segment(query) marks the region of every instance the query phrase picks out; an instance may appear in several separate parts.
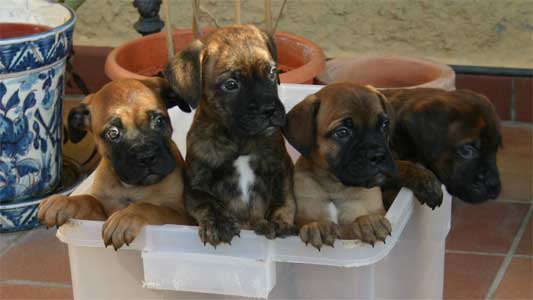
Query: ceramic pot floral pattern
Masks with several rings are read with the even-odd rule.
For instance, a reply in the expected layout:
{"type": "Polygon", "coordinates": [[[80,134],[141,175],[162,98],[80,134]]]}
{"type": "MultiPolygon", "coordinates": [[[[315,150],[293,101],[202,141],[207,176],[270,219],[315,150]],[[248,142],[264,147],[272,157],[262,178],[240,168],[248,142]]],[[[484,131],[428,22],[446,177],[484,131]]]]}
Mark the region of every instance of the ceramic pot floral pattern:
{"type": "MultiPolygon", "coordinates": [[[[71,10],[54,3],[68,15],[63,24],[45,32],[19,38],[0,40],[0,232],[30,228],[37,225],[36,214],[40,199],[54,191],[60,181],[61,161],[62,109],[63,102],[64,76],[66,59],[72,45],[72,35],[75,18],[71,10]]],[[[48,1],[32,1],[35,3],[46,2],[51,5],[48,1]]],[[[33,12],[38,14],[40,9],[33,12]]]]}

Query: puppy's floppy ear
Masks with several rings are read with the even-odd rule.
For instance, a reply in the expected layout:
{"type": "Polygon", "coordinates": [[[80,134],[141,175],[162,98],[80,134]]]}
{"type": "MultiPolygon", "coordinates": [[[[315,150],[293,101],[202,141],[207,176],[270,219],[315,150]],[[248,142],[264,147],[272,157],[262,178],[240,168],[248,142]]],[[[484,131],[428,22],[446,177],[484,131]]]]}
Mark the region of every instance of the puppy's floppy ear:
{"type": "Polygon", "coordinates": [[[395,128],[395,126],[396,115],[392,105],[385,95],[375,87],[371,85],[365,85],[365,87],[376,93],[384,110],[388,117],[389,121],[389,131],[391,137],[393,133],[395,128]]]}
{"type": "Polygon", "coordinates": [[[70,141],[75,144],[80,142],[85,136],[90,127],[91,118],[89,109],[88,104],[90,97],[92,97],[92,93],[84,99],[78,106],[72,108],[69,113],[67,121],[68,132],[68,136],[70,141]]]}
{"type": "Polygon", "coordinates": [[[164,75],[172,88],[177,95],[169,95],[173,98],[181,98],[193,108],[197,107],[201,97],[203,84],[202,79],[203,43],[199,40],[194,40],[184,49],[177,54],[172,61],[167,66],[164,75]]]}
{"type": "Polygon", "coordinates": [[[293,108],[291,110],[287,115],[287,121],[285,126],[282,131],[284,135],[292,146],[303,155],[306,156],[310,154],[316,142],[316,116],[320,107],[320,99],[314,94],[307,97],[293,108]]]}
{"type": "Polygon", "coordinates": [[[150,77],[152,78],[145,79],[141,81],[142,83],[159,95],[161,99],[164,103],[167,109],[177,106],[184,112],[190,112],[192,111],[188,103],[183,100],[170,86],[168,80],[158,77],[150,77]]]}

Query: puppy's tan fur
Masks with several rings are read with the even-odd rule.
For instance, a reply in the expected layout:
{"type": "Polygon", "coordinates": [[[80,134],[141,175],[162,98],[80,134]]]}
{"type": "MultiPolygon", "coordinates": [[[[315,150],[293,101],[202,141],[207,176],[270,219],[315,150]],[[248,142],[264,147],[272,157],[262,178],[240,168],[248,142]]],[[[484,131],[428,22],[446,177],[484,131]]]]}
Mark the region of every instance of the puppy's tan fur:
{"type": "MultiPolygon", "coordinates": [[[[373,128],[377,121],[377,117],[379,113],[389,112],[387,104],[374,89],[346,84],[339,84],[326,87],[315,95],[309,96],[288,113],[288,129],[284,132],[291,132],[290,126],[296,127],[292,132],[301,132],[300,135],[314,135],[314,144],[309,150],[308,155],[302,155],[298,160],[295,166],[294,187],[297,206],[296,224],[300,227],[300,236],[304,242],[309,243],[320,249],[323,244],[332,245],[336,238],[351,239],[359,239],[372,244],[379,240],[384,240],[391,231],[391,225],[384,216],[385,212],[379,187],[369,188],[346,186],[331,172],[327,157],[338,157],[340,149],[338,144],[325,137],[329,131],[336,127],[340,121],[349,117],[356,126],[363,128],[373,128]],[[365,105],[361,105],[362,101],[353,101],[356,97],[368,98],[365,105]],[[317,106],[320,100],[319,109],[312,106],[317,106]]],[[[301,136],[297,137],[291,136],[290,140],[303,140],[311,138],[301,136]]]]}
{"type": "Polygon", "coordinates": [[[102,159],[95,171],[93,184],[89,194],[68,197],[61,195],[53,195],[42,202],[39,207],[38,218],[41,223],[50,226],[60,226],[70,219],[107,220],[104,225],[102,233],[105,245],[112,244],[116,249],[132,242],[145,224],[189,224],[190,220],[186,215],[182,199],[183,189],[183,171],[184,160],[175,144],[171,142],[171,152],[175,158],[177,165],[173,171],[158,183],[144,186],[134,186],[123,183],[114,171],[110,158],[108,146],[102,139],[101,134],[112,116],[120,116],[123,126],[128,129],[127,134],[133,136],[137,135],[139,126],[148,122],[146,112],[150,110],[160,112],[168,116],[165,106],[159,97],[160,89],[166,85],[165,80],[153,78],[142,82],[137,80],[129,79],[110,82],[99,91],[86,97],[82,103],[87,106],[90,112],[90,121],[86,122],[86,130],[92,134],[102,159]]]}

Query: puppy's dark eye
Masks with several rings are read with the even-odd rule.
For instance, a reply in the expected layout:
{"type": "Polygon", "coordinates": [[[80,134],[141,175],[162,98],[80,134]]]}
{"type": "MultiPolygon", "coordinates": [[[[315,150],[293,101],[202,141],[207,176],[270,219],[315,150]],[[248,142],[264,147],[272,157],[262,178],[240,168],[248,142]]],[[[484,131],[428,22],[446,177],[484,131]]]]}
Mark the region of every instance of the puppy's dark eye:
{"type": "Polygon", "coordinates": [[[162,116],[159,115],[155,117],[153,121],[154,127],[159,129],[164,127],[166,125],[166,121],[165,120],[162,116]]]}
{"type": "Polygon", "coordinates": [[[380,126],[380,130],[382,133],[386,133],[390,125],[390,121],[387,119],[382,119],[379,125],[380,126]]]}
{"type": "Polygon", "coordinates": [[[275,81],[277,81],[278,70],[276,66],[272,66],[269,71],[268,75],[270,80],[275,81]]]}
{"type": "Polygon", "coordinates": [[[462,145],[458,148],[457,153],[464,159],[472,159],[478,157],[479,153],[478,149],[473,145],[470,143],[462,145]]]}
{"type": "Polygon", "coordinates": [[[239,82],[236,80],[232,78],[229,79],[223,82],[221,89],[226,92],[236,92],[240,87],[239,82]]]}
{"type": "Polygon", "coordinates": [[[348,139],[351,135],[351,130],[348,128],[343,126],[339,126],[333,133],[333,137],[338,140],[344,140],[348,139]]]}
{"type": "Polygon", "coordinates": [[[106,134],[105,134],[108,140],[113,141],[117,140],[120,136],[120,132],[118,128],[116,127],[110,127],[106,132],[106,134]]]}

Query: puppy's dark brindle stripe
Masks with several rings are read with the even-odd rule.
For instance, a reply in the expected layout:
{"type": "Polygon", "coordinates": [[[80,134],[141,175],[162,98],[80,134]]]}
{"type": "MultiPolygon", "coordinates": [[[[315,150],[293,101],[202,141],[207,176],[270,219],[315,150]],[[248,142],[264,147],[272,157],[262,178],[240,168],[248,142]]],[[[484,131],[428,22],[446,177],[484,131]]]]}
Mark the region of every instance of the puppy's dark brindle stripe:
{"type": "Polygon", "coordinates": [[[198,106],[187,139],[185,204],[188,212],[199,222],[199,234],[202,241],[215,246],[222,242],[229,243],[234,235],[238,235],[241,228],[250,228],[269,238],[286,235],[292,232],[295,209],[292,184],[293,168],[279,128],[285,124],[285,111],[277,93],[278,79],[276,65],[276,49],[272,39],[252,25],[219,28],[200,41],[194,41],[177,55],[166,71],[166,75],[177,93],[193,107],[198,106]]]}
{"type": "Polygon", "coordinates": [[[69,136],[74,143],[79,142],[89,131],[93,135],[101,160],[95,171],[91,189],[88,194],[71,196],[53,195],[42,202],[39,207],[38,218],[41,223],[50,226],[61,226],[71,218],[95,220],[108,220],[103,224],[102,235],[106,245],[112,244],[117,249],[132,242],[145,224],[190,224],[191,220],[186,215],[183,203],[183,159],[178,149],[171,139],[172,130],[165,104],[159,96],[168,87],[168,83],[162,79],[153,78],[142,81],[127,79],[108,83],[99,91],[86,97],[79,106],[72,109],[68,118],[69,136]]]}
{"type": "Polygon", "coordinates": [[[421,164],[432,170],[451,194],[467,202],[477,203],[496,198],[500,194],[501,187],[496,160],[496,155],[502,141],[499,120],[490,101],[483,95],[466,90],[446,91],[428,88],[388,90],[383,91],[393,106],[397,116],[397,123],[393,141],[393,149],[401,159],[413,161],[421,164]]]}

